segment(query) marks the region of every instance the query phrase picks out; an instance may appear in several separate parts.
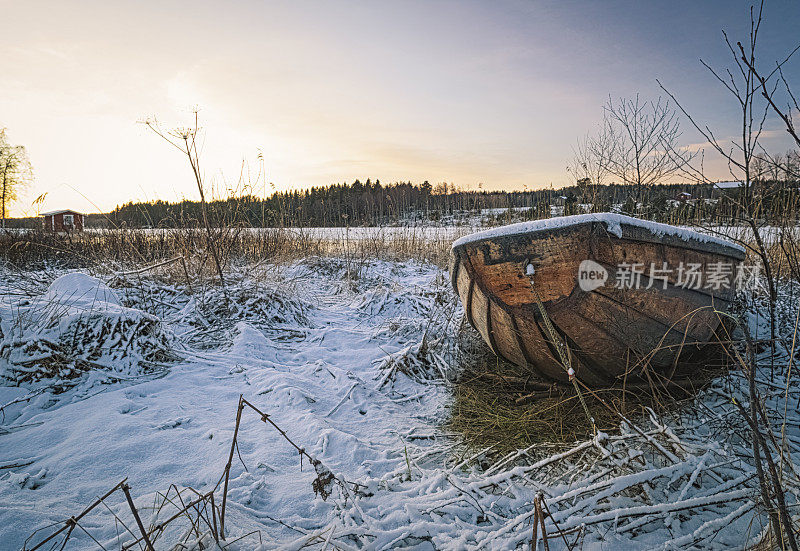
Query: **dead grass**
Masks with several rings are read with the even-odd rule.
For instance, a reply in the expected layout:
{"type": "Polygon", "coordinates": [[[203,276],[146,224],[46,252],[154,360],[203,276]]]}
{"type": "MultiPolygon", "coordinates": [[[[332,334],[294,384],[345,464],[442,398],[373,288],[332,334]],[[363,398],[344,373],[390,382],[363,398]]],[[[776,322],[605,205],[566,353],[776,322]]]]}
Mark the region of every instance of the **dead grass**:
{"type": "MultiPolygon", "coordinates": [[[[502,454],[540,444],[565,446],[594,436],[592,427],[574,390],[569,386],[555,386],[545,391],[547,383],[534,379],[521,368],[495,356],[471,328],[462,328],[459,359],[461,376],[454,386],[452,403],[446,428],[460,436],[468,447],[477,450],[492,446],[494,453],[502,454]]],[[[711,370],[703,375],[698,376],[698,384],[666,388],[613,388],[596,390],[582,389],[585,401],[599,431],[610,434],[618,433],[623,416],[633,421],[645,417],[652,411],[660,415],[676,414],[692,400],[697,392],[720,370],[711,370]]]]}
{"type": "MultiPolygon", "coordinates": [[[[91,230],[71,234],[42,231],[0,231],[0,261],[20,269],[35,269],[55,265],[66,268],[107,265],[113,269],[133,269],[179,257],[183,258],[190,275],[206,275],[215,273],[207,247],[205,231],[199,228],[159,229],[121,229],[91,230]]],[[[320,235],[312,229],[226,227],[217,229],[214,239],[221,253],[223,268],[228,269],[234,263],[255,263],[267,260],[290,260],[311,256],[341,256],[352,262],[367,259],[401,260],[414,259],[430,262],[446,268],[452,237],[428,236],[422,228],[408,228],[401,231],[383,231],[376,227],[365,236],[350,238],[343,228],[329,236],[320,235]]],[[[184,262],[170,266],[172,270],[184,271],[184,262]]]]}

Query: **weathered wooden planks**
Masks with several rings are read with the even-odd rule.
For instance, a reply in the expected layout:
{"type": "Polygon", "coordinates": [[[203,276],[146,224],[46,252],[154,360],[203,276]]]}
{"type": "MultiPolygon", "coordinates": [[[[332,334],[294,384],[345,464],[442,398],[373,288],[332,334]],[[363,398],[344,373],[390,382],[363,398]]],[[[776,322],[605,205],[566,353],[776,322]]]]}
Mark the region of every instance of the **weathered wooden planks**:
{"type": "Polygon", "coordinates": [[[546,311],[560,338],[567,342],[571,351],[571,364],[580,380],[592,385],[608,385],[628,371],[632,377],[644,367],[671,374],[682,354],[699,351],[712,338],[721,321],[713,309],[726,310],[734,296],[730,289],[688,289],[680,286],[675,273],[664,274],[666,281],[646,278],[651,263],[657,266],[697,265],[704,271],[715,262],[738,263],[744,255],[714,243],[690,242],[674,236],[658,237],[639,227],[625,227],[622,238],[608,233],[603,223],[591,222],[545,231],[502,236],[462,244],[453,249],[451,261],[452,283],[465,307],[467,318],[495,353],[543,378],[565,381],[567,376],[541,317],[531,283],[535,285],[546,311]],[[588,292],[576,285],[579,264],[588,258],[607,268],[610,277],[605,286],[588,292]],[[617,268],[622,263],[642,266],[641,287],[637,289],[616,288],[617,268]],[[524,272],[528,262],[534,266],[535,272],[531,278],[524,272]]]}

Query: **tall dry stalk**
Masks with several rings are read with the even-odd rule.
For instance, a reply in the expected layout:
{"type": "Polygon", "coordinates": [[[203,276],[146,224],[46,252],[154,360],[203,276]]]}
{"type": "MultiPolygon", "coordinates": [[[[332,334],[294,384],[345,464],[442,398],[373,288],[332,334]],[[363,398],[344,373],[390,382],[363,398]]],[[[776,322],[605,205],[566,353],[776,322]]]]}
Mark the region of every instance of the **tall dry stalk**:
{"type": "Polygon", "coordinates": [[[225,287],[224,275],[219,253],[216,244],[216,240],[209,219],[208,206],[206,201],[202,174],[200,168],[200,157],[197,147],[197,137],[200,130],[198,110],[194,109],[194,125],[190,127],[181,127],[168,131],[163,131],[155,118],[143,121],[152,131],[187,157],[200,195],[203,221],[206,232],[206,243],[214,261],[223,293],[227,303],[227,293],[225,287]]]}
{"type": "MultiPolygon", "coordinates": [[[[714,150],[727,161],[731,175],[742,182],[738,196],[728,198],[737,208],[734,222],[743,222],[751,231],[750,239],[734,237],[759,259],[767,282],[770,337],[770,359],[773,375],[776,352],[778,287],[782,267],[773,265],[775,258],[765,240],[765,234],[769,229],[764,218],[766,193],[760,178],[763,174],[763,160],[757,153],[763,149],[759,144],[770,107],[775,110],[775,103],[771,97],[777,87],[769,88],[766,79],[760,77],[756,71],[756,47],[762,20],[763,0],[758,10],[750,9],[750,28],[747,46],[738,41],[735,47],[723,30],[723,36],[735,63],[733,70],[718,71],[703,62],[704,65],[735,99],[740,109],[741,117],[740,135],[729,147],[716,137],[709,127],[698,123],[659,81],[660,86],[678,105],[681,110],[714,150]],[[762,97],[768,100],[762,105],[756,101],[762,97]]],[[[756,380],[757,365],[752,338],[748,326],[744,326],[746,360],[737,355],[748,382],[749,408],[736,404],[739,411],[750,427],[753,458],[756,466],[763,505],[767,513],[774,536],[779,539],[781,549],[798,550],[791,516],[788,511],[783,488],[783,465],[776,467],[763,431],[770,432],[770,422],[756,380]]],[[[700,181],[707,181],[702,168],[686,167],[688,171],[700,181]]],[[[788,119],[787,130],[794,136],[791,119],[788,119]]],[[[781,229],[785,230],[786,216],[781,216],[781,229]]]]}

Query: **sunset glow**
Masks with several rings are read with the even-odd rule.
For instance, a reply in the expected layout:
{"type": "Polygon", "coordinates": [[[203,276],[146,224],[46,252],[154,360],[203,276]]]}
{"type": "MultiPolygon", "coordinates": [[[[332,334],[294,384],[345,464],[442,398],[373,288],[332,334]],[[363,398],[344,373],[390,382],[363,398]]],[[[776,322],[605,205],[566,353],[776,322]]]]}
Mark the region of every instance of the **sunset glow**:
{"type": "MultiPolygon", "coordinates": [[[[654,4],[634,2],[588,3],[570,2],[236,3],[18,2],[6,5],[0,48],[4,68],[0,77],[0,122],[13,142],[27,147],[36,179],[11,211],[18,216],[33,214],[32,199],[47,192],[44,208],[66,206],[93,213],[130,200],[195,198],[192,180],[181,158],[136,122],[154,115],[167,126],[186,124],[197,105],[206,137],[202,159],[206,173],[219,186],[236,187],[244,159],[256,173],[261,151],[268,180],[278,189],[302,188],[360,179],[450,182],[466,188],[517,189],[570,184],[565,168],[575,142],[599,123],[605,98],[637,94],[650,99],[662,95],[654,79],[659,78],[685,105],[724,135],[731,132],[731,104],[720,86],[699,62],[699,52],[712,64],[728,63],[720,30],[742,34],[744,3],[719,2],[654,4]]],[[[763,55],[771,60],[785,53],[783,36],[798,25],[798,10],[775,2],[767,6],[763,55]]],[[[705,168],[721,179],[729,176],[724,165],[709,157],[705,168]]],[[[785,132],[778,131],[764,143],[781,150],[785,132]]],[[[702,141],[684,120],[685,144],[702,141]]],[[[780,128],[768,119],[768,129],[780,128]]]]}

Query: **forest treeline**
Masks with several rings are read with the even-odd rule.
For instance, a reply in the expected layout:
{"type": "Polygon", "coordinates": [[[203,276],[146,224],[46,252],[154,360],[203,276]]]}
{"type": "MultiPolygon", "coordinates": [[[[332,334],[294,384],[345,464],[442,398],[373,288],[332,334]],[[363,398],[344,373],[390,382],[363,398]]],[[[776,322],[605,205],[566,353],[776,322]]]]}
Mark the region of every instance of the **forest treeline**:
{"type": "MultiPolygon", "coordinates": [[[[584,185],[521,191],[501,191],[463,190],[448,184],[413,183],[403,182],[385,185],[369,179],[362,183],[358,179],[352,183],[273,193],[265,199],[249,195],[211,201],[208,206],[216,224],[258,227],[296,227],[375,226],[385,224],[454,223],[489,210],[493,216],[501,216],[504,209],[525,209],[516,215],[531,219],[548,218],[554,211],[560,214],[575,214],[586,211],[602,212],[611,210],[614,206],[624,212],[644,216],[650,219],[668,221],[730,217],[735,215],[735,189],[723,193],[710,184],[678,184],[658,185],[650,187],[638,208],[633,205],[630,186],[616,184],[596,186],[584,185]]],[[[92,215],[89,221],[92,226],[163,227],[182,227],[199,225],[202,218],[200,202],[184,200],[176,203],[161,201],[142,203],[128,203],[105,215],[92,215]]],[[[786,187],[787,182],[776,182],[773,186],[796,189],[796,185],[786,187]]]]}
{"type": "MultiPolygon", "coordinates": [[[[666,184],[649,187],[638,206],[633,203],[630,186],[617,184],[593,186],[584,181],[569,187],[519,191],[463,190],[448,184],[413,183],[403,182],[385,185],[369,179],[365,181],[274,193],[267,197],[244,195],[209,201],[209,213],[215,225],[258,227],[299,227],[368,226],[425,223],[457,224],[479,214],[501,218],[506,210],[515,209],[515,218],[538,219],[561,215],[614,210],[671,223],[729,219],[736,214],[735,189],[723,192],[711,184],[666,184]]],[[[187,200],[172,202],[157,200],[148,202],[129,202],[108,213],[88,215],[87,227],[171,228],[200,226],[202,218],[201,202],[187,200]]],[[[773,181],[759,183],[767,199],[765,207],[796,201],[797,182],[773,181]]],[[[37,219],[17,219],[16,227],[38,227],[37,219]]]]}

